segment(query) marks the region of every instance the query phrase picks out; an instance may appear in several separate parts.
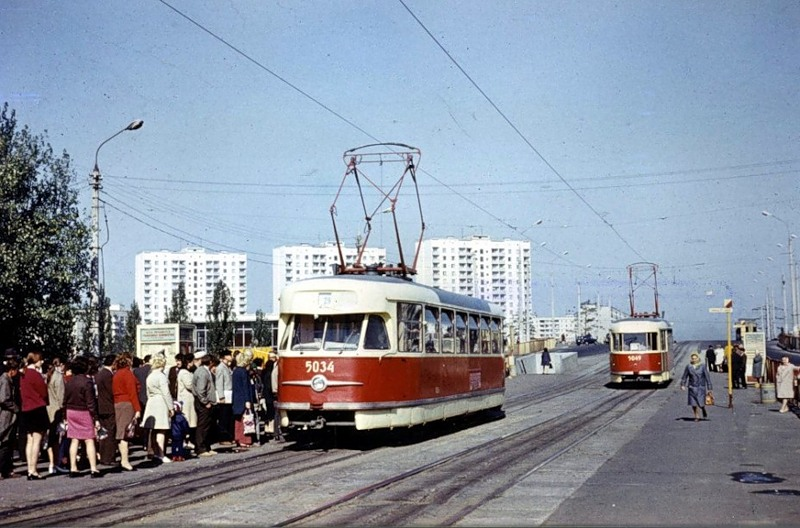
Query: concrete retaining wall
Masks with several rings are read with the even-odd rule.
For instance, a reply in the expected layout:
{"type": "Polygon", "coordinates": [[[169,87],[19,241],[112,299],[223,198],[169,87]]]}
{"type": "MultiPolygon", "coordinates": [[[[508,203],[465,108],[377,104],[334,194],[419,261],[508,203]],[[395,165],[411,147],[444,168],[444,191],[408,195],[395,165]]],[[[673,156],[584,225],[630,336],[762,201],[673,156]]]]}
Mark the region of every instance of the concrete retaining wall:
{"type": "Polygon", "coordinates": [[[560,374],[577,370],[578,366],[578,357],[577,352],[550,352],[552,368],[544,372],[541,363],[541,353],[537,352],[516,358],[516,375],[533,374],[560,374]]]}

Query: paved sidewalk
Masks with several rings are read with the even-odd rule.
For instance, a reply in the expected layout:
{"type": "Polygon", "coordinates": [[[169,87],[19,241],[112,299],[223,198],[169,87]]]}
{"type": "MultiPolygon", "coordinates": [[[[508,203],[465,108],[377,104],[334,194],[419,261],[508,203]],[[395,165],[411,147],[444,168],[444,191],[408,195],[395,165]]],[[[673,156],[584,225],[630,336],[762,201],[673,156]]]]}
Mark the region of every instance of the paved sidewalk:
{"type": "MultiPolygon", "coordinates": [[[[727,374],[712,373],[716,406],[708,408],[708,420],[694,421],[691,408],[687,404],[687,393],[679,390],[680,379],[676,379],[666,390],[671,392],[661,409],[649,419],[635,439],[624,446],[548,518],[546,525],[668,526],[681,525],[707,526],[767,524],[784,526],[800,524],[800,411],[795,407],[791,413],[779,414],[780,403],[761,403],[761,391],[754,387],[733,390],[733,408],[728,408],[727,374]]],[[[683,364],[674,372],[683,373],[683,364]]]]}

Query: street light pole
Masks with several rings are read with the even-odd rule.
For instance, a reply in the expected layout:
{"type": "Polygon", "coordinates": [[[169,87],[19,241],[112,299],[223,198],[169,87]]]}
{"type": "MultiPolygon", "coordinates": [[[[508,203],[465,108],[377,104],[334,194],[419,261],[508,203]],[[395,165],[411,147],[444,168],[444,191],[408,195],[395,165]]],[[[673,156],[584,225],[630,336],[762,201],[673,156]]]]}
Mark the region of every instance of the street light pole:
{"type": "Polygon", "coordinates": [[[99,348],[100,321],[99,276],[100,230],[100,190],[102,186],[102,178],[98,164],[98,155],[102,146],[125,131],[132,131],[141,128],[143,124],[143,120],[135,120],[124,128],[100,143],[96,150],[94,167],[91,174],[92,200],[92,231],[90,299],[89,313],[91,314],[90,333],[92,341],[92,354],[99,356],[102,351],[99,348]]]}
{"type": "Polygon", "coordinates": [[[787,230],[788,242],[789,265],[790,283],[791,299],[792,303],[791,320],[791,327],[790,331],[792,335],[797,335],[798,317],[798,294],[796,268],[793,252],[793,240],[797,237],[791,231],[787,222],[771,213],[767,211],[762,211],[762,216],[771,217],[783,223],[787,230]]]}

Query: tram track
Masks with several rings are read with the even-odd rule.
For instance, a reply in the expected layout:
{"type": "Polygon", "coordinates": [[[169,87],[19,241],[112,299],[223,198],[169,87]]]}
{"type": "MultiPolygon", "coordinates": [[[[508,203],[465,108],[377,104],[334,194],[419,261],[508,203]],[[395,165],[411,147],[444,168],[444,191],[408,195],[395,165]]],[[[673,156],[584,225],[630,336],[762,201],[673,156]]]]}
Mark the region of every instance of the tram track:
{"type": "MultiPolygon", "coordinates": [[[[36,495],[35,508],[29,505],[0,508],[0,526],[15,525],[60,526],[76,525],[107,526],[142,519],[160,505],[175,508],[192,504],[263,483],[264,475],[277,471],[285,478],[291,479],[313,465],[346,461],[350,462],[363,454],[344,451],[333,452],[299,451],[284,449],[279,451],[264,451],[229,459],[224,454],[218,455],[227,459],[214,465],[182,463],[180,469],[173,466],[157,468],[154,472],[142,468],[134,474],[142,478],[115,482],[115,475],[106,475],[102,482],[104,486],[80,487],[76,482],[66,477],[48,478],[61,489],[61,494],[36,495]],[[76,483],[72,492],[64,484],[76,483]]],[[[38,489],[44,491],[47,484],[42,482],[38,489]]]]}
{"type": "Polygon", "coordinates": [[[368,485],[318,507],[280,522],[276,526],[339,525],[382,526],[391,525],[455,525],[477,509],[569,452],[616,421],[656,391],[649,391],[615,392],[572,412],[566,412],[522,430],[483,443],[368,485]]]}

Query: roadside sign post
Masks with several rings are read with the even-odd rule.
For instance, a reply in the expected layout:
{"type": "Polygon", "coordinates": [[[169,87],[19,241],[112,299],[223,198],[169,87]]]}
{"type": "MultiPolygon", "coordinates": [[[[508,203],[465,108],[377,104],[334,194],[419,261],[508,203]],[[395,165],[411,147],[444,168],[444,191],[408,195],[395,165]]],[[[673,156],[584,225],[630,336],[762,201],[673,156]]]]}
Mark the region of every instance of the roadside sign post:
{"type": "Polygon", "coordinates": [[[733,309],[733,304],[731,299],[725,299],[722,308],[715,307],[709,308],[709,313],[725,313],[727,322],[727,344],[725,348],[725,355],[727,363],[728,385],[728,408],[733,409],[732,375],[732,357],[731,334],[731,316],[733,309]]]}

